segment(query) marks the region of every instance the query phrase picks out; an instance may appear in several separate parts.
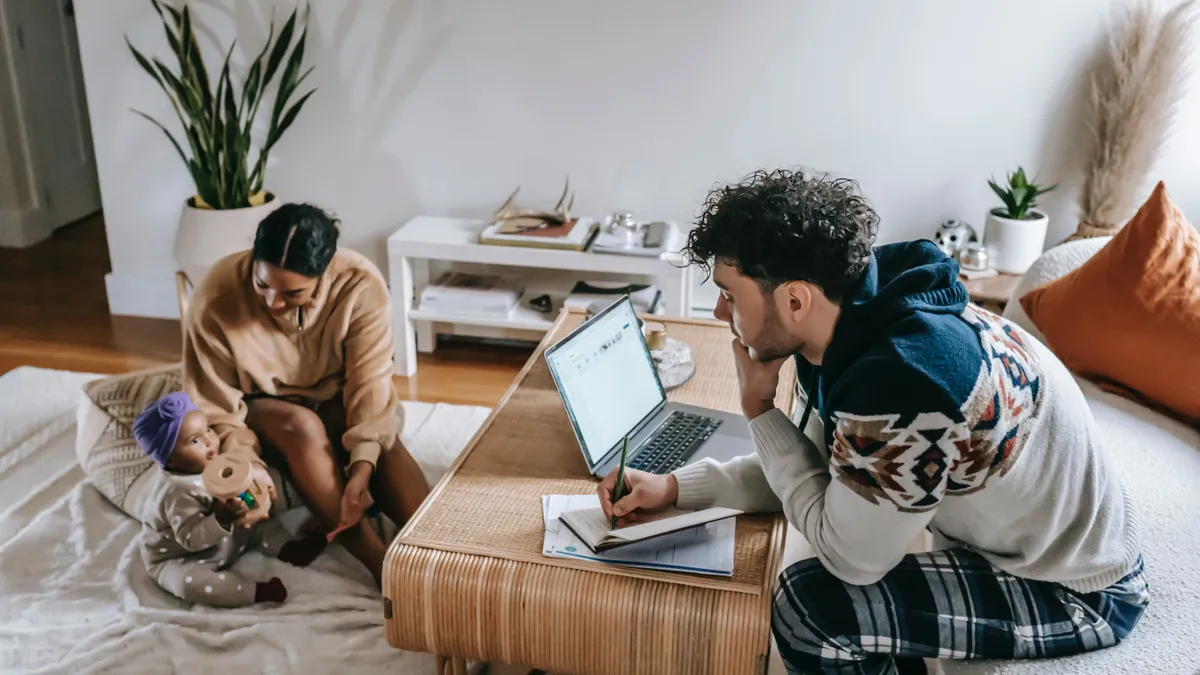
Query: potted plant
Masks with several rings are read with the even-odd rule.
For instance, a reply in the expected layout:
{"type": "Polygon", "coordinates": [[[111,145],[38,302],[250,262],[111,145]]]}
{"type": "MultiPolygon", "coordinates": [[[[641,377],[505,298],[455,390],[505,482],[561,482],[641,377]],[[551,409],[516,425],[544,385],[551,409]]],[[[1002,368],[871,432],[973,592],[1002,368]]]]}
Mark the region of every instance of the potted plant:
{"type": "Polygon", "coordinates": [[[989,186],[999,197],[1005,206],[992,209],[986,217],[985,241],[991,255],[994,267],[1002,272],[1022,275],[1042,253],[1048,226],[1048,215],[1036,209],[1038,197],[1054,189],[1056,185],[1044,188],[1028,180],[1023,169],[1019,167],[1017,171],[1009,175],[1007,185],[1002,187],[993,180],[988,181],[989,186]]]}
{"type": "Polygon", "coordinates": [[[184,201],[175,244],[175,259],[192,283],[198,283],[209,267],[225,255],[250,248],[259,222],[280,203],[264,186],[267,155],[294,121],[315,88],[297,97],[299,87],[313,68],[301,72],[307,28],[297,25],[297,13],[294,9],[276,37],[272,20],[266,43],[250,62],[243,83],[236,87],[230,74],[231,44],[216,79],[211,80],[198,46],[188,7],[181,10],[150,0],[163,25],[177,65],[175,72],[156,57],[147,58],[127,41],[135,60],[166,94],[182,128],[187,150],[163,124],[146,114],[135,110],[165,133],[192,176],[196,193],[184,201]],[[269,86],[278,74],[279,84],[269,111],[268,129],[257,148],[250,131],[269,86]]]}

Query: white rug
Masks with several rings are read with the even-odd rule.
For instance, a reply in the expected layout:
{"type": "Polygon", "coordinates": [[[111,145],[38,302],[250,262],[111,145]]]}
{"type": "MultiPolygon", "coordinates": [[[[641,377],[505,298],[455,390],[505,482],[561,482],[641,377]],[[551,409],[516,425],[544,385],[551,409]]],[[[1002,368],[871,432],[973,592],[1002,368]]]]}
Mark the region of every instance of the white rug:
{"type": "MultiPolygon", "coordinates": [[[[82,384],[96,376],[23,367],[0,377],[0,599],[0,672],[43,673],[179,672],[270,673],[430,673],[434,667],[431,656],[398,651],[386,645],[380,598],[365,570],[338,546],[331,547],[310,569],[300,569],[251,553],[236,568],[250,576],[279,576],[290,590],[287,603],[268,609],[215,610],[184,605],[156,587],[146,574],[135,544],[139,526],[112,506],[86,481],[76,463],[74,449],[75,412],[82,384]]],[[[487,416],[487,408],[405,402],[406,424],[403,438],[431,481],[437,481],[487,416]]]]}

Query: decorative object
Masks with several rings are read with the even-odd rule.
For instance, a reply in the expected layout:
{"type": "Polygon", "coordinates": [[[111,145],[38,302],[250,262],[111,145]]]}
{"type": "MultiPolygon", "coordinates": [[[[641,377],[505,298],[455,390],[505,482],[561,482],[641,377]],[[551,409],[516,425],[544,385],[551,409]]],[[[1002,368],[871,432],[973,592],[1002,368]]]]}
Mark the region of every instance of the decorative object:
{"type": "MultiPolygon", "coordinates": [[[[496,233],[509,235],[528,234],[534,231],[549,228],[568,228],[572,221],[570,213],[575,197],[574,193],[570,191],[569,177],[567,177],[562,194],[552,210],[529,210],[518,207],[514,201],[521,188],[517,187],[499,208],[493,212],[493,222],[501,224],[496,233]]],[[[557,232],[547,236],[560,236],[557,232]]]]}
{"type": "Polygon", "coordinates": [[[590,252],[648,257],[661,257],[668,252],[668,246],[674,244],[677,228],[674,222],[664,221],[636,221],[629,212],[618,212],[610,216],[590,247],[590,252]]]}
{"type": "Polygon", "coordinates": [[[1068,240],[1100,236],[1112,236],[1120,229],[1137,206],[1144,185],[1164,146],[1175,109],[1183,95],[1188,75],[1187,60],[1191,51],[1190,34],[1195,17],[1193,0],[1182,2],[1159,17],[1152,2],[1135,0],[1125,7],[1123,21],[1113,28],[1107,51],[1092,82],[1088,126],[1091,130],[1093,143],[1085,169],[1084,183],[1080,197],[1080,221],[1077,230],[1068,240]]]}
{"type": "Polygon", "coordinates": [[[542,313],[549,313],[552,311],[553,307],[551,298],[549,294],[542,294],[531,299],[530,306],[534,309],[542,313]]]}
{"type": "Polygon", "coordinates": [[[670,391],[681,386],[692,378],[697,370],[690,347],[682,341],[664,335],[663,347],[656,349],[652,348],[651,355],[656,367],[660,381],[666,391],[670,391]]]}
{"type": "Polygon", "coordinates": [[[1111,390],[1180,417],[1191,424],[1200,424],[1200,360],[1197,353],[1200,342],[1200,234],[1174,205],[1161,181],[1147,202],[1112,240],[1078,269],[1019,298],[1023,309],[1046,339],[1046,343],[1069,369],[1111,390]]]}
{"type": "Polygon", "coordinates": [[[652,321],[645,322],[642,328],[648,346],[650,350],[662,350],[666,345],[667,338],[666,327],[662,322],[652,321]]]}
{"type": "Polygon", "coordinates": [[[1047,215],[1036,209],[1038,196],[1055,189],[1055,185],[1043,188],[1028,180],[1023,169],[1019,167],[1016,172],[1009,175],[1007,185],[1003,188],[991,179],[988,184],[1004,203],[1004,207],[992,209],[987,216],[985,239],[992,258],[992,265],[1000,272],[1022,274],[1042,253],[1049,220],[1047,215]]]}
{"type": "Polygon", "coordinates": [[[624,240],[627,246],[632,245],[637,241],[644,225],[635,220],[632,213],[623,211],[614,213],[609,217],[605,232],[613,236],[614,240],[624,240]]]}
{"type": "Polygon", "coordinates": [[[966,271],[977,272],[981,272],[992,271],[990,260],[990,256],[985,246],[977,242],[972,242],[962,249],[958,254],[958,258],[961,268],[966,271]]]}
{"type": "Polygon", "coordinates": [[[956,258],[961,250],[969,243],[978,242],[978,236],[975,230],[970,224],[963,221],[951,219],[941,223],[933,239],[940,249],[949,257],[956,258]]]}
{"type": "Polygon", "coordinates": [[[147,57],[126,40],[139,66],[162,88],[178,118],[189,152],[164,125],[146,113],[135,111],[163,131],[187,167],[197,193],[185,201],[175,244],[175,256],[193,284],[198,283],[204,272],[220,257],[249,247],[259,220],[277,205],[278,200],[263,188],[269,152],[293,123],[315,88],[294,99],[301,84],[313,68],[301,72],[307,29],[297,25],[297,10],[293,10],[276,38],[273,21],[264,47],[250,62],[241,88],[235,87],[230,72],[231,44],[213,87],[197,41],[189,7],[178,10],[157,0],[150,2],[159,15],[179,70],[175,73],[156,57],[147,57]],[[252,156],[251,128],[276,74],[280,75],[264,142],[252,156]]]}

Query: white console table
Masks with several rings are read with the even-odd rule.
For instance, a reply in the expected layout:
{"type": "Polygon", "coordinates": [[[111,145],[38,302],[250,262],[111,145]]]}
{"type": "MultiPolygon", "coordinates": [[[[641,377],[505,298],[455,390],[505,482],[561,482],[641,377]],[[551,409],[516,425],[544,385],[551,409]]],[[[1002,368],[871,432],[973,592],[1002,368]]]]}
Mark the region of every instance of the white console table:
{"type": "MultiPolygon", "coordinates": [[[[418,216],[407,222],[388,238],[387,248],[389,280],[393,299],[393,330],[395,341],[395,368],[398,375],[409,376],[415,374],[417,351],[430,352],[436,347],[436,331],[442,327],[451,327],[454,332],[485,335],[538,334],[550,330],[556,316],[519,306],[506,318],[439,314],[414,307],[422,289],[430,283],[430,261],[561,271],[563,277],[578,280],[589,274],[607,277],[635,277],[648,280],[660,286],[669,316],[686,316],[691,303],[690,270],[676,252],[657,258],[480,244],[477,238],[487,223],[481,220],[418,216]]],[[[682,233],[675,231],[666,248],[675,252],[680,248],[682,233]]]]}

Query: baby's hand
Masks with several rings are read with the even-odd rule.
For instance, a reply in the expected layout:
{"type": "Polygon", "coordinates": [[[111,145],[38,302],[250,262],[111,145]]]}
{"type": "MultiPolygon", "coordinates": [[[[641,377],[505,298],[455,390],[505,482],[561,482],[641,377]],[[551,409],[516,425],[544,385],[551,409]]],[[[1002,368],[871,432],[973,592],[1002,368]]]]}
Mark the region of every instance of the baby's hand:
{"type": "Polygon", "coordinates": [[[236,498],[226,499],[227,500],[213,499],[213,514],[217,521],[224,529],[229,530],[231,526],[245,516],[250,511],[245,503],[236,498]]]}
{"type": "Polygon", "coordinates": [[[260,484],[266,491],[272,502],[277,501],[277,494],[275,485],[269,472],[261,465],[257,463],[253,463],[251,472],[252,478],[260,484]]]}

